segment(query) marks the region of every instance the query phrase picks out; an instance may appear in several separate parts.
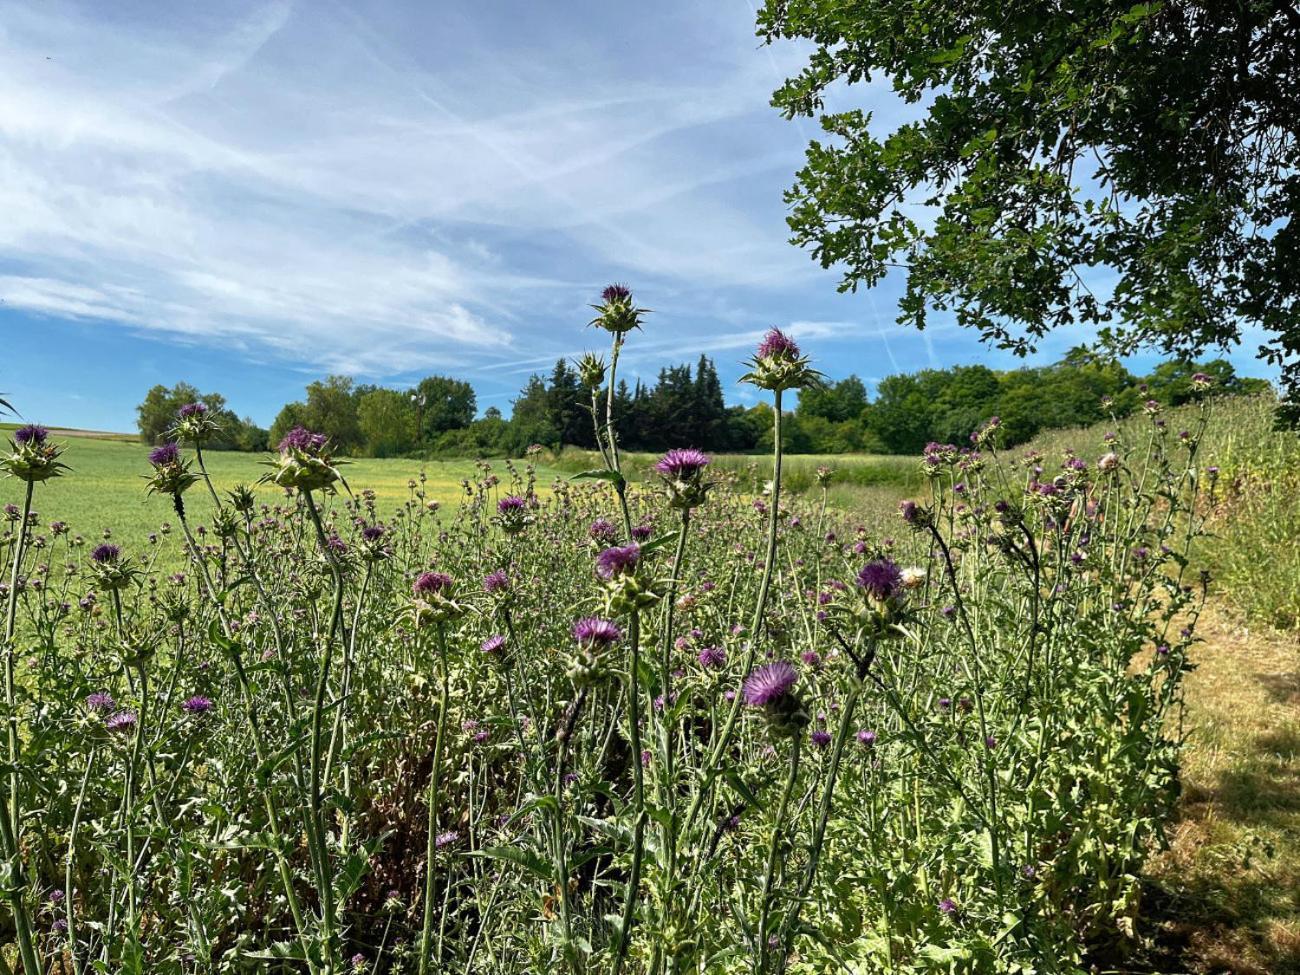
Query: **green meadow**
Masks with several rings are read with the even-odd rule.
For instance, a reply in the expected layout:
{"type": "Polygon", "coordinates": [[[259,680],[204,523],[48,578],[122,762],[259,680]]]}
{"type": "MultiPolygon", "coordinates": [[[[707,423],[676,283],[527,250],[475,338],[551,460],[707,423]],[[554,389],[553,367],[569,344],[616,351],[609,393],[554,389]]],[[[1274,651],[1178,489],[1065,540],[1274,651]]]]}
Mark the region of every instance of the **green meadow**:
{"type": "MultiPolygon", "coordinates": [[[[176,523],[171,504],[166,498],[148,496],[144,476],[149,471],[147,447],[127,436],[54,431],[51,438],[68,445],[63,458],[71,469],[64,476],[38,486],[33,503],[43,522],[58,520],[68,523],[72,531],[90,539],[109,529],[115,537],[130,544],[167,522],[176,523]]],[[[411,496],[413,483],[422,489],[427,499],[453,506],[465,495],[464,482],[482,476],[472,460],[350,459],[340,468],[354,491],[373,490],[381,514],[394,510],[411,496]]],[[[239,484],[256,485],[271,455],[216,451],[203,455],[215,489],[222,494],[239,484]]],[[[194,524],[209,522],[213,505],[207,493],[197,486],[185,495],[187,509],[194,524]]],[[[0,503],[22,503],[22,483],[12,479],[0,479],[0,503]]],[[[283,492],[274,486],[261,485],[256,487],[263,500],[273,503],[283,492]]],[[[543,488],[555,478],[555,472],[540,466],[537,471],[538,485],[543,488]]],[[[504,461],[495,461],[492,469],[504,481],[508,478],[504,461]]],[[[521,472],[525,462],[516,462],[521,472]]]]}
{"type": "MultiPolygon", "coordinates": [[[[74,532],[90,539],[109,529],[117,538],[130,542],[176,519],[167,500],[146,495],[147,447],[130,435],[54,430],[53,438],[68,445],[64,457],[70,472],[37,488],[34,504],[43,521],[66,521],[74,532]]],[[[481,477],[484,462],[505,483],[509,478],[508,463],[522,473],[528,461],[498,459],[480,462],[468,459],[348,458],[341,469],[353,491],[373,490],[381,513],[395,509],[411,496],[413,481],[428,499],[450,507],[466,496],[465,484],[481,477]]],[[[799,455],[785,459],[785,485],[789,492],[819,497],[814,475],[817,466],[830,466],[835,472],[827,497],[829,507],[891,509],[904,492],[921,488],[920,466],[915,458],[872,455],[799,455]]],[[[219,494],[241,484],[256,485],[272,455],[210,450],[203,459],[219,494]]],[[[535,465],[538,491],[545,494],[552,482],[601,465],[598,454],[568,448],[558,454],[543,452],[535,465]]],[[[734,474],[740,492],[759,494],[770,475],[770,458],[760,455],[717,455],[713,469],[734,474]]],[[[203,524],[211,517],[212,503],[206,492],[195,488],[185,498],[193,523],[203,524]]],[[[643,479],[658,456],[640,452],[624,455],[624,468],[633,483],[643,479]]],[[[0,478],[0,504],[22,502],[22,483],[0,478]]],[[[258,486],[259,494],[270,503],[282,493],[276,487],[258,486]]],[[[4,424],[0,429],[6,437],[15,424],[4,424]]]]}

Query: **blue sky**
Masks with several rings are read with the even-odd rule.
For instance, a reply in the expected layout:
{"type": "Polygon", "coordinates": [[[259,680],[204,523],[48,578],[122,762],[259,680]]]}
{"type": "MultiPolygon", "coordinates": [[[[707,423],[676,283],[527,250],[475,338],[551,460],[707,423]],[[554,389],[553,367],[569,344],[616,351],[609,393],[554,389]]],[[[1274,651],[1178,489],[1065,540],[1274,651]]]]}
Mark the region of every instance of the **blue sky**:
{"type": "MultiPolygon", "coordinates": [[[[975,361],[1006,367],[1016,362],[942,320],[920,335],[894,325],[898,281],[853,296],[836,293],[837,278],[787,243],[783,198],[814,125],[786,122],[767,105],[772,89],[800,63],[800,49],[759,45],[750,0],[501,0],[409,2],[7,3],[0,0],[0,336],[0,388],[29,419],[102,429],[132,429],[135,405],[150,385],[184,380],[225,394],[233,407],[265,424],[312,379],[332,371],[400,387],[432,371],[467,377],[478,390],[480,408],[508,406],[529,373],[600,344],[584,327],[593,295],[609,280],[627,281],[655,314],[629,350],[628,371],[652,378],[661,365],[710,353],[729,382],[762,329],[788,327],[832,377],[855,372],[870,382],[897,371],[975,361]]],[[[862,87],[842,96],[896,120],[901,110],[886,88],[862,87]]],[[[1048,362],[1083,336],[1054,336],[1038,358],[1048,362]]],[[[1265,375],[1248,344],[1232,356],[1247,374],[1265,375]]],[[[729,398],[744,403],[748,388],[729,385],[729,398]]]]}

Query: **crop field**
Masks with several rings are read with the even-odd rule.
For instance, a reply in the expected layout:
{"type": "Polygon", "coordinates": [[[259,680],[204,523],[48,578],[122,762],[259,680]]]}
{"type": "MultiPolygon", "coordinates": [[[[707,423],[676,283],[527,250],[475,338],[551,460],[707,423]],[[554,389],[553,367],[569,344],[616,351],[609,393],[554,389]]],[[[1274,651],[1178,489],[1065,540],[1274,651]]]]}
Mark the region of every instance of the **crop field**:
{"type": "MultiPolygon", "coordinates": [[[[922,458],[839,460],[823,495],[814,459],[712,459],[688,449],[655,459],[605,452],[548,465],[360,461],[338,467],[324,438],[296,429],[269,458],[197,452],[207,432],[201,409],[177,417],[176,444],[149,452],[139,444],[15,429],[5,485],[7,764],[0,792],[9,912],[0,931],[3,971],[522,973],[1078,972],[1131,953],[1160,922],[1144,908],[1154,858],[1179,821],[1180,722],[1211,570],[1229,581],[1246,556],[1215,540],[1229,504],[1282,505],[1240,436],[1268,415],[1265,404],[1217,405],[1206,396],[1196,406],[1051,438],[1002,457],[991,421],[970,446],[931,445],[922,458]],[[783,476],[812,479],[783,494],[783,476]]],[[[770,336],[756,354],[755,382],[776,394],[800,382],[805,361],[787,338],[770,336]]],[[[1284,585],[1268,603],[1286,617],[1284,585]]]]}
{"type": "MultiPolygon", "coordinates": [[[[88,540],[99,538],[106,529],[132,544],[143,543],[150,532],[156,533],[164,522],[176,523],[170,505],[147,497],[148,448],[134,438],[54,432],[51,439],[67,445],[67,463],[72,469],[65,478],[51,480],[40,492],[38,513],[63,521],[88,540]]],[[[453,507],[467,496],[465,485],[482,476],[475,461],[418,460],[351,458],[338,469],[349,484],[373,494],[376,505],[387,513],[401,507],[417,487],[430,500],[453,507]]],[[[254,487],[260,500],[273,502],[285,494],[282,488],[257,482],[267,471],[272,456],[216,450],[203,456],[218,496],[241,484],[254,487]]],[[[185,495],[194,525],[209,524],[215,508],[207,491],[185,495]]],[[[23,482],[11,478],[0,480],[0,503],[22,503],[23,482]]],[[[535,469],[539,491],[547,490],[556,473],[544,467],[535,469]]],[[[0,436],[12,436],[15,424],[0,426],[0,436]]],[[[504,461],[493,463],[499,475],[507,475],[504,461]]]]}

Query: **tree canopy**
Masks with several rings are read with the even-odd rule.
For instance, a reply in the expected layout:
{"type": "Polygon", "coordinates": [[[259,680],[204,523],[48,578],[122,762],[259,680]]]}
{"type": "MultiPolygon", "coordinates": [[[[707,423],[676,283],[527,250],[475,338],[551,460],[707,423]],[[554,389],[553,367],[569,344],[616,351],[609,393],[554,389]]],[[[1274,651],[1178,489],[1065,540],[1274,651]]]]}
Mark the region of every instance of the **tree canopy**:
{"type": "Polygon", "coordinates": [[[947,312],[997,345],[1025,353],[1050,330],[1078,323],[1099,327],[1102,343],[1115,352],[1150,344],[1182,359],[1263,334],[1262,356],[1281,367],[1285,412],[1300,420],[1300,237],[1292,219],[1300,205],[1300,100],[1300,8],[1286,0],[1151,2],[1100,0],[1062,5],[1014,0],[768,0],[757,17],[760,38],[811,41],[807,64],[775,92],[773,102],[788,117],[818,117],[827,139],[812,142],[788,197],[792,238],[824,266],[842,268],[842,291],[875,284],[894,268],[906,276],[898,321],[923,329],[932,312],[947,312]],[[885,80],[906,106],[886,120],[855,106],[828,112],[826,98],[853,99],[841,86],[885,80]]]}
{"type": "Polygon", "coordinates": [[[137,425],[142,442],[152,445],[161,443],[176,421],[178,410],[184,405],[195,402],[203,402],[219,424],[219,432],[209,445],[217,449],[232,449],[252,451],[265,450],[267,445],[267,432],[258,426],[249,418],[241,418],[227,407],[226,397],[216,392],[202,393],[188,382],[179,382],[171,387],[158,384],[150,388],[142,402],[137,407],[137,425]]]}
{"type": "MultiPolygon", "coordinates": [[[[1192,397],[1193,374],[1208,373],[1218,394],[1248,394],[1268,391],[1267,381],[1239,377],[1227,360],[1161,362],[1147,376],[1136,376],[1120,364],[1078,348],[1051,366],[998,371],[977,364],[886,376],[869,397],[866,384],[855,374],[827,383],[824,388],[802,391],[782,427],[789,452],[829,454],[852,452],[917,453],[930,441],[963,442],[992,415],[1001,417],[1001,444],[1014,447],[1042,430],[1092,423],[1111,413],[1127,415],[1149,398],[1173,406],[1192,397]]],[[[572,363],[560,359],[546,375],[531,375],[513,403],[509,418],[494,406],[475,419],[472,388],[467,382],[434,375],[405,390],[357,383],[346,376],[330,376],[307,385],[305,400],[285,404],[269,432],[272,445],[298,424],[326,434],[339,452],[379,457],[440,455],[462,457],[519,456],[534,442],[559,450],[571,446],[595,450],[590,396],[572,363]]],[[[620,381],[613,405],[624,449],[656,452],[683,445],[724,453],[771,449],[772,418],[770,405],[728,406],[714,362],[703,355],[694,363],[662,367],[654,383],[620,381]]],[[[175,387],[153,387],[139,408],[142,438],[151,444],[163,439],[181,405],[201,398],[216,413],[223,432],[211,446],[250,450],[267,449],[267,432],[230,412],[219,394],[200,395],[194,387],[179,382],[175,387]]]]}

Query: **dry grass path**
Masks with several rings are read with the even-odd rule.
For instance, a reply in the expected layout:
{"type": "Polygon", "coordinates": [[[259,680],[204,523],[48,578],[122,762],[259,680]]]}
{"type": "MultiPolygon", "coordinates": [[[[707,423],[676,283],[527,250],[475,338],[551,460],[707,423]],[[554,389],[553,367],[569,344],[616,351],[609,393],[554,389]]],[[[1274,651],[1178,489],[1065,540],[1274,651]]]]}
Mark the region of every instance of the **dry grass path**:
{"type": "Polygon", "coordinates": [[[1162,957],[1132,971],[1157,971],[1163,975],[1223,973],[1234,975],[1300,975],[1300,635],[1246,625],[1224,608],[1216,607],[1202,617],[1197,665],[1186,684],[1188,742],[1183,765],[1183,794],[1170,848],[1149,867],[1152,906],[1161,918],[1157,935],[1162,957]]]}

